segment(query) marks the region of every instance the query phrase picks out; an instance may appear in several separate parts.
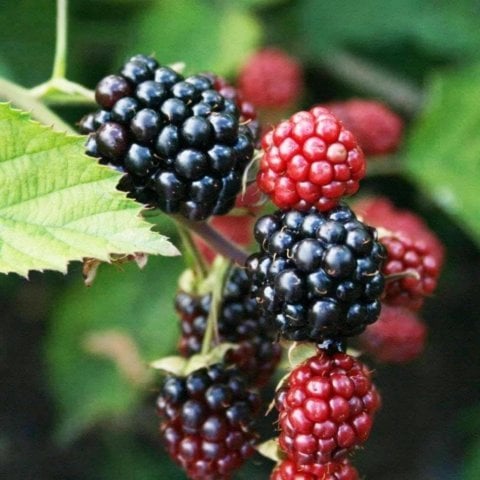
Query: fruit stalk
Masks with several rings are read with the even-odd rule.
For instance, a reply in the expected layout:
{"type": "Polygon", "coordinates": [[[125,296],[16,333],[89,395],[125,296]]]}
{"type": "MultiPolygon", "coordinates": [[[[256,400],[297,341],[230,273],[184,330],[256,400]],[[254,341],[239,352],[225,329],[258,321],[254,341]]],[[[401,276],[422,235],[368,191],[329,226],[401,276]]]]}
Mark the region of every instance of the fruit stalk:
{"type": "Polygon", "coordinates": [[[191,221],[178,215],[174,217],[178,222],[182,224],[191,231],[203,239],[219,254],[240,265],[244,265],[248,255],[245,251],[236,246],[218,232],[207,223],[203,222],[197,222],[191,221]]]}

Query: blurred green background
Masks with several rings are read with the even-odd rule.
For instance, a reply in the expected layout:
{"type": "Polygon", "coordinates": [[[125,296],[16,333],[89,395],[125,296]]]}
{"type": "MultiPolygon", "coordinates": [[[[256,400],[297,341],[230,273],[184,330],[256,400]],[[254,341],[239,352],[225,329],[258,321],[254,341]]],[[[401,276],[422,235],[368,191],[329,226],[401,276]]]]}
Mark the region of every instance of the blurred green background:
{"type": "MultiPolygon", "coordinates": [[[[447,245],[447,263],[436,296],[428,300],[423,315],[430,328],[428,348],[422,358],[406,366],[375,365],[377,382],[385,403],[366,448],[357,454],[355,462],[362,475],[371,480],[479,480],[480,474],[480,358],[478,354],[480,298],[478,294],[480,223],[478,195],[480,191],[480,0],[411,0],[74,0],[70,1],[68,78],[92,88],[101,77],[115,70],[131,53],[154,53],[162,63],[185,61],[188,72],[209,69],[232,79],[251,52],[265,45],[276,45],[298,58],[304,68],[305,87],[298,109],[323,101],[357,96],[382,99],[405,118],[407,132],[390,174],[370,175],[361,191],[388,195],[399,206],[419,212],[447,245]]],[[[177,277],[183,267],[182,259],[151,258],[143,272],[134,266],[102,266],[95,284],[84,288],[79,264],[71,265],[68,275],[33,273],[28,281],[14,276],[0,277],[0,477],[14,480],[135,479],[185,478],[163,453],[156,434],[157,422],[153,408],[158,379],[126,376],[111,359],[94,352],[91,339],[120,337],[140,365],[174,351],[178,329],[172,307],[177,277]]],[[[48,79],[51,71],[55,37],[55,2],[51,0],[0,0],[0,74],[29,88],[48,79]]],[[[272,463],[258,456],[238,474],[238,478],[267,478],[272,463]]],[[[84,108],[58,107],[57,112],[73,124],[86,112],[84,108]]],[[[270,437],[273,418],[265,418],[260,429],[264,438],[270,437]]],[[[160,230],[177,241],[172,225],[162,219],[160,230]]]]}

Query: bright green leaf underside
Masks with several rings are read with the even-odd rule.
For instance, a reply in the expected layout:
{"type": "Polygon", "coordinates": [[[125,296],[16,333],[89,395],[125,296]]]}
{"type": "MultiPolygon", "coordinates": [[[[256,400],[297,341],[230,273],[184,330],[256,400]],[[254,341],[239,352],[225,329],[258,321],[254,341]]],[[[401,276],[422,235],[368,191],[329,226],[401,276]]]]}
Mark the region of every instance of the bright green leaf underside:
{"type": "Polygon", "coordinates": [[[424,186],[425,190],[431,194],[438,203],[459,221],[471,234],[476,241],[480,244],[480,217],[478,207],[478,201],[480,189],[480,111],[478,107],[480,103],[480,66],[458,73],[447,75],[439,75],[433,80],[427,104],[422,115],[408,140],[406,150],[407,166],[412,176],[424,186]]]}
{"type": "Polygon", "coordinates": [[[130,254],[136,252],[166,255],[175,255],[177,251],[166,238],[150,231],[150,226],[139,217],[139,205],[115,189],[120,174],[109,168],[101,166],[84,155],[84,138],[57,132],[31,120],[27,114],[10,108],[6,103],[0,106],[0,273],[14,272],[26,276],[30,270],[57,270],[65,272],[69,261],[91,256],[108,262],[110,254],[130,254]]]}

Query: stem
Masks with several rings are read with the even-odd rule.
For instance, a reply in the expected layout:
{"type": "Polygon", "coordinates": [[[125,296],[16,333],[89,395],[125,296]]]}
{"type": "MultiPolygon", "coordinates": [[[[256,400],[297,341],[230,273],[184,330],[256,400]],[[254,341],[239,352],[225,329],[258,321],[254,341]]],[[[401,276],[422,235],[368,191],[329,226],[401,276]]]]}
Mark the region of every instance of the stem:
{"type": "Polygon", "coordinates": [[[30,112],[33,118],[44,124],[53,126],[58,130],[62,130],[68,133],[76,134],[76,132],[66,123],[38,100],[32,96],[28,90],[0,77],[0,100],[10,102],[17,107],[25,111],[30,112]]]}
{"type": "Polygon", "coordinates": [[[323,67],[332,75],[347,84],[368,94],[378,96],[386,101],[394,107],[408,115],[413,115],[420,109],[423,99],[423,95],[417,88],[406,80],[400,79],[389,72],[365,60],[340,50],[336,50],[328,55],[323,56],[322,61],[323,67]]]}
{"type": "Polygon", "coordinates": [[[194,243],[191,235],[188,229],[183,225],[176,222],[176,224],[182,243],[184,247],[187,259],[187,262],[192,268],[195,272],[196,276],[200,279],[205,279],[207,275],[207,269],[204,261],[194,243]]]}
{"type": "Polygon", "coordinates": [[[222,300],[224,287],[231,264],[223,258],[215,265],[212,274],[216,280],[212,289],[212,295],[209,316],[208,314],[207,324],[202,344],[201,355],[205,355],[209,353],[213,337],[215,336],[216,342],[218,344],[218,312],[219,312],[222,300]]]}
{"type": "Polygon", "coordinates": [[[56,41],[54,62],[52,74],[52,79],[64,78],[66,71],[67,36],[67,18],[68,0],[57,0],[56,36],[56,41]]]}
{"type": "Polygon", "coordinates": [[[219,254],[238,264],[243,266],[249,254],[232,243],[209,225],[208,223],[202,222],[194,222],[186,219],[180,216],[176,216],[175,219],[180,223],[203,239],[219,254]]]}

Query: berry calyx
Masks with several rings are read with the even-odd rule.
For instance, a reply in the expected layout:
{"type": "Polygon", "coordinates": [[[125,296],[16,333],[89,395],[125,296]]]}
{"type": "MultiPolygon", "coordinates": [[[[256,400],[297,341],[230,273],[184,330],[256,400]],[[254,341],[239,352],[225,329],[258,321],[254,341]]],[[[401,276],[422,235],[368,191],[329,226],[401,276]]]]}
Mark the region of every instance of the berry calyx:
{"type": "Polygon", "coordinates": [[[170,375],[166,378],[157,401],[157,411],[161,418],[160,432],[170,457],[185,470],[191,480],[227,480],[254,452],[253,446],[256,439],[252,426],[253,419],[257,415],[260,404],[258,394],[247,389],[244,380],[237,370],[230,369],[221,364],[217,364],[196,370],[185,377],[170,375]]]}
{"type": "Polygon", "coordinates": [[[377,319],[380,312],[380,299],[384,286],[384,279],[381,271],[386,249],[377,240],[376,231],[358,220],[347,205],[340,205],[322,214],[313,209],[308,212],[291,211],[285,212],[280,211],[261,217],[256,223],[254,233],[261,250],[247,259],[246,267],[252,281],[252,292],[256,297],[263,315],[274,323],[283,337],[290,340],[320,343],[326,340],[337,340],[358,334],[377,319]]]}
{"type": "Polygon", "coordinates": [[[424,350],[427,333],[427,327],[420,319],[415,312],[405,308],[396,306],[384,305],[378,321],[374,324],[368,327],[364,333],[360,335],[359,340],[364,351],[372,356],[377,360],[381,362],[394,363],[403,363],[411,361],[417,358],[424,350]]]}
{"type": "Polygon", "coordinates": [[[357,470],[346,460],[335,462],[328,462],[323,464],[319,464],[299,466],[289,459],[285,459],[274,469],[269,480],[358,480],[359,476],[357,470]]]}
{"type": "Polygon", "coordinates": [[[294,103],[299,97],[303,87],[303,77],[301,67],[297,60],[281,50],[274,48],[265,48],[251,56],[246,62],[240,71],[238,77],[238,87],[243,97],[257,107],[268,108],[284,108],[294,103]]]}
{"type": "Polygon", "coordinates": [[[267,194],[275,205],[281,209],[291,209],[306,211],[312,207],[320,211],[326,211],[337,205],[342,197],[353,195],[359,189],[359,182],[365,175],[366,165],[364,155],[351,132],[345,129],[341,122],[325,108],[315,107],[309,111],[298,112],[265,134],[262,140],[264,154],[260,162],[257,183],[261,191],[267,194]]]}
{"type": "Polygon", "coordinates": [[[179,214],[196,221],[204,220],[213,215],[224,215],[233,208],[236,197],[240,190],[242,174],[253,156],[255,142],[249,127],[241,124],[239,111],[236,101],[223,96],[215,89],[213,81],[206,75],[195,75],[184,77],[169,67],[161,66],[151,57],[136,55],[123,65],[118,74],[105,77],[96,87],[96,98],[102,109],[84,117],[78,126],[81,132],[90,134],[87,144],[87,154],[100,158],[100,162],[111,165],[125,173],[118,187],[140,202],[157,207],[169,214],[179,214]]]}
{"type": "Polygon", "coordinates": [[[362,99],[351,99],[351,100],[340,102],[334,102],[322,105],[329,110],[343,123],[345,127],[352,132],[355,136],[365,155],[382,155],[395,152],[401,143],[403,130],[403,119],[385,105],[377,101],[362,99]]]}
{"type": "Polygon", "coordinates": [[[329,355],[320,349],[317,355],[310,358],[293,369],[282,387],[278,391],[276,397],[276,407],[279,412],[279,447],[295,465],[300,466],[322,464],[343,459],[357,447],[365,442],[369,436],[373,422],[373,418],[381,403],[380,397],[371,380],[370,372],[366,366],[354,358],[344,353],[329,355]]]}

